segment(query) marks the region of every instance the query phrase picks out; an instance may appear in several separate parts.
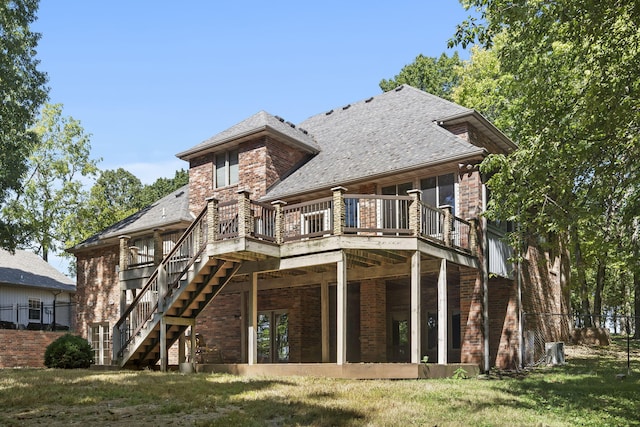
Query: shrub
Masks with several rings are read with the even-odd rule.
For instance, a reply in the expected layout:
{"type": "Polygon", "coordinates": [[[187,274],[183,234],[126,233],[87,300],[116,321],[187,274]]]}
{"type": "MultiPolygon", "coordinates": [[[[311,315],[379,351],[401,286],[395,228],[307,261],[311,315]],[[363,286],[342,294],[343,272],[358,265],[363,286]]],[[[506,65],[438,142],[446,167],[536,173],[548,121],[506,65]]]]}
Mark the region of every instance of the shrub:
{"type": "Polygon", "coordinates": [[[65,334],[50,344],[46,349],[44,359],[45,366],[52,368],[61,368],[65,369],[82,368],[88,368],[93,361],[93,351],[88,341],[81,337],[70,334],[65,334]]]}

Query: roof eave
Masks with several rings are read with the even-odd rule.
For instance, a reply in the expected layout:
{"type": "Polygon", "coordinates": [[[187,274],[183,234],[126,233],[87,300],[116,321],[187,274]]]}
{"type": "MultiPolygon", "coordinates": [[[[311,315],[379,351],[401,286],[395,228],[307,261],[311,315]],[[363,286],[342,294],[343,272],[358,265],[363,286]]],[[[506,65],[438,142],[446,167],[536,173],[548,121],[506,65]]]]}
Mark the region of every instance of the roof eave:
{"type": "Polygon", "coordinates": [[[323,190],[328,187],[333,187],[337,185],[347,186],[355,183],[359,183],[368,180],[373,180],[393,175],[412,171],[428,167],[470,159],[477,157],[483,157],[488,154],[487,150],[481,147],[476,147],[477,149],[471,152],[456,156],[452,156],[434,161],[386,172],[369,175],[339,183],[333,183],[329,185],[320,185],[297,192],[291,192],[269,197],[268,193],[259,200],[267,202],[298,196],[323,190]]]}
{"type": "Polygon", "coordinates": [[[482,128],[495,137],[498,144],[505,152],[510,153],[514,151],[518,148],[516,144],[494,125],[481,114],[474,110],[470,110],[470,111],[438,119],[437,123],[441,125],[452,125],[468,121],[477,126],[482,128]]]}
{"type": "Polygon", "coordinates": [[[302,141],[288,135],[269,125],[264,125],[211,143],[204,146],[187,150],[177,154],[176,157],[187,161],[199,156],[212,152],[217,151],[222,147],[226,146],[233,143],[237,144],[257,137],[270,135],[275,136],[280,140],[288,144],[301,149],[309,153],[314,154],[318,154],[318,149],[302,141]]]}

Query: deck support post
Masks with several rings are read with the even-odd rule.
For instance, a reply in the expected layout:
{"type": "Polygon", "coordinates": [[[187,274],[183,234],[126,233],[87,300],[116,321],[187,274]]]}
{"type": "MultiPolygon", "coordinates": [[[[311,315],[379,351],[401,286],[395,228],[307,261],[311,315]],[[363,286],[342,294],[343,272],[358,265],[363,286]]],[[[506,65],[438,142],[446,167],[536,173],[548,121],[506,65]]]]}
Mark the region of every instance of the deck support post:
{"type": "Polygon", "coordinates": [[[446,259],[441,259],[437,285],[438,312],[438,364],[447,364],[448,336],[448,329],[447,284],[447,263],[446,259]]]}
{"type": "MultiPolygon", "coordinates": [[[[129,244],[131,237],[123,235],[119,237],[119,273],[120,295],[120,313],[124,313],[127,309],[126,296],[127,291],[125,282],[122,278],[125,270],[127,270],[129,261],[129,244]]],[[[19,323],[17,318],[16,323],[17,325],[19,323]]],[[[118,354],[115,351],[114,354],[118,354]]]]}
{"type": "Polygon", "coordinates": [[[415,251],[411,257],[411,291],[411,311],[410,315],[411,335],[411,348],[410,352],[411,356],[411,363],[415,364],[420,362],[421,354],[421,276],[420,272],[421,266],[421,258],[420,251],[415,251]]]}
{"type": "Polygon", "coordinates": [[[258,274],[254,272],[251,275],[251,286],[248,297],[248,326],[247,337],[248,341],[247,345],[248,361],[247,361],[249,365],[253,365],[257,364],[257,284],[258,274]]]}
{"type": "Polygon", "coordinates": [[[341,259],[337,263],[337,315],[337,353],[336,362],[338,365],[342,365],[346,363],[346,355],[347,339],[346,335],[347,323],[347,270],[346,257],[344,252],[341,252],[341,259]]]}
{"type": "Polygon", "coordinates": [[[330,335],[329,331],[330,327],[329,310],[329,288],[327,280],[323,280],[321,284],[321,327],[322,361],[324,363],[330,362],[330,335]]]}
{"type": "Polygon", "coordinates": [[[160,368],[161,372],[167,372],[168,368],[168,359],[167,336],[167,327],[166,320],[164,315],[162,315],[160,321],[160,368]]]}

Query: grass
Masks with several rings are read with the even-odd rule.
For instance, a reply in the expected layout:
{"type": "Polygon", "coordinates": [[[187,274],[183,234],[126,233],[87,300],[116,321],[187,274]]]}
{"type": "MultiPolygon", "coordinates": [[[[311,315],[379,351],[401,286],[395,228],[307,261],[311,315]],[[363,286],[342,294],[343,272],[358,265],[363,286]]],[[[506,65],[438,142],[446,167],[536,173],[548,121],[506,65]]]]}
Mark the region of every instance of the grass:
{"type": "MultiPolygon", "coordinates": [[[[45,424],[51,426],[73,425],[148,426],[164,425],[183,426],[259,426],[300,425],[323,426],[407,426],[411,425],[466,426],[576,426],[640,426],[640,375],[634,372],[621,381],[615,375],[626,372],[626,342],[616,340],[612,346],[589,350],[579,347],[566,347],[568,364],[564,366],[538,369],[519,375],[491,374],[490,379],[386,381],[373,380],[361,381],[294,377],[274,378],[246,378],[227,375],[163,373],[144,371],[101,372],[85,370],[24,369],[0,370],[0,425],[13,426],[45,424]]],[[[634,341],[632,368],[640,369],[640,350],[634,341]]]]}

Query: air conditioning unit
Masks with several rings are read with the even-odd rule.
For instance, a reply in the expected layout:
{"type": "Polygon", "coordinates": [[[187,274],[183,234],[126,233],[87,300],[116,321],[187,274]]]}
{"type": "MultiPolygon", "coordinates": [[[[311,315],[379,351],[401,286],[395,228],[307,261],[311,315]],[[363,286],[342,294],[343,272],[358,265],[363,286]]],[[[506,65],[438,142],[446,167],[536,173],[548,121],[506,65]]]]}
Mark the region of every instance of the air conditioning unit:
{"type": "Polygon", "coordinates": [[[547,365],[564,365],[565,363],[564,342],[550,342],[545,344],[545,360],[547,365]]]}

